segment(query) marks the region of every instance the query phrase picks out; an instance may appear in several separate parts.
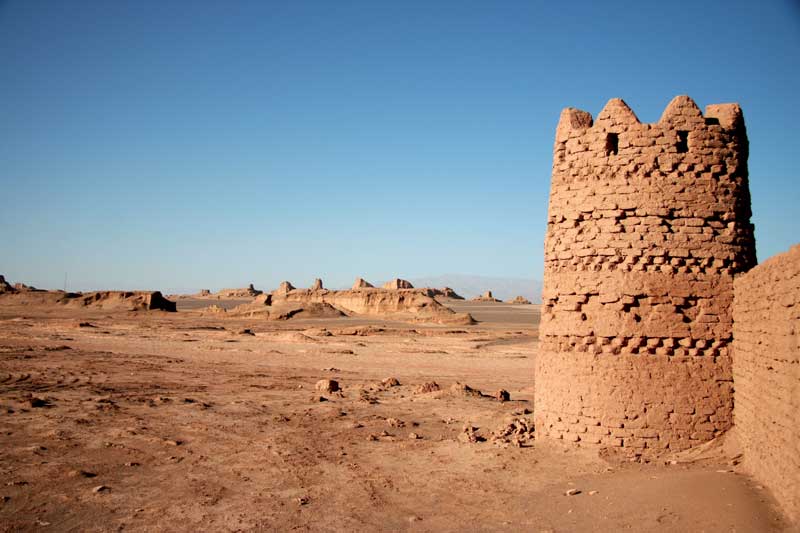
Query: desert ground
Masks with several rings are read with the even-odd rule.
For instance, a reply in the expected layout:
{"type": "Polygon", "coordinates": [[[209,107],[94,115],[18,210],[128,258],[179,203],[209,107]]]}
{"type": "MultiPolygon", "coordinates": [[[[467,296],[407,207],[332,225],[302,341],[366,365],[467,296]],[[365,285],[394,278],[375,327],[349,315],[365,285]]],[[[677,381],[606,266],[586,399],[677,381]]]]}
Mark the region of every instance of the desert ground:
{"type": "Polygon", "coordinates": [[[630,463],[558,443],[536,440],[532,422],[533,370],[537,347],[538,306],[442,300],[445,305],[477,319],[474,325],[433,325],[363,317],[274,320],[202,312],[211,302],[230,309],[246,300],[214,301],[185,298],[178,300],[178,312],[144,311],[132,312],[0,301],[0,531],[248,531],[252,530],[349,531],[794,531],[766,490],[740,471],[736,456],[719,450],[667,458],[656,463],[630,463]],[[509,391],[510,401],[500,401],[499,390],[509,391]]]}

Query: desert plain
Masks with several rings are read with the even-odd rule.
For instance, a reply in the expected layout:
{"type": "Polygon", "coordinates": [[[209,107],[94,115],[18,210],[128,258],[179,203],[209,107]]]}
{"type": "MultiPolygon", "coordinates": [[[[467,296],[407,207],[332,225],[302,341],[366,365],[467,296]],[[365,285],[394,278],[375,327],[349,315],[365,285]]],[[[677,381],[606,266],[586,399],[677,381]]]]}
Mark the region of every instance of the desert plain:
{"type": "Polygon", "coordinates": [[[451,324],[367,314],[303,319],[303,313],[279,319],[230,312],[259,298],[245,292],[226,298],[176,297],[177,312],[63,305],[37,295],[0,295],[0,531],[621,531],[789,531],[794,526],[781,515],[769,491],[740,470],[737,450],[718,444],[646,462],[632,462],[551,440],[537,440],[532,415],[540,306],[489,301],[465,301],[436,296],[437,302],[460,316],[468,313],[474,320],[451,324]]]}

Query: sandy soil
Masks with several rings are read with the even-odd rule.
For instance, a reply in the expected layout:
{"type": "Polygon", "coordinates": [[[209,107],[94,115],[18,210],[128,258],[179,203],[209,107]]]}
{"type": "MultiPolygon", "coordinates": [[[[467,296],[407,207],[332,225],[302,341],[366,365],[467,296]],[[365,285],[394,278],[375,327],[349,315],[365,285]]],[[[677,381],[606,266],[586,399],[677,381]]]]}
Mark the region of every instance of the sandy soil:
{"type": "MultiPolygon", "coordinates": [[[[538,307],[462,302],[452,307],[484,321],[474,326],[445,327],[351,318],[280,322],[202,316],[196,311],[109,314],[90,310],[0,306],[0,531],[32,530],[53,531],[163,530],[180,531],[300,530],[327,531],[413,530],[418,531],[793,531],[777,510],[769,493],[722,457],[677,464],[630,464],[601,459],[587,451],[529,439],[529,432],[495,439],[512,420],[531,420],[538,307]],[[343,389],[335,393],[315,391],[316,381],[334,378],[343,389]],[[416,388],[433,380],[443,388],[438,392],[418,393],[416,388]],[[491,397],[500,388],[510,391],[511,401],[501,402],[491,397]],[[458,382],[483,391],[483,396],[450,386],[458,382]],[[380,383],[386,377],[397,377],[399,387],[380,383]]],[[[182,300],[179,309],[197,309],[200,305],[182,300]]]]}

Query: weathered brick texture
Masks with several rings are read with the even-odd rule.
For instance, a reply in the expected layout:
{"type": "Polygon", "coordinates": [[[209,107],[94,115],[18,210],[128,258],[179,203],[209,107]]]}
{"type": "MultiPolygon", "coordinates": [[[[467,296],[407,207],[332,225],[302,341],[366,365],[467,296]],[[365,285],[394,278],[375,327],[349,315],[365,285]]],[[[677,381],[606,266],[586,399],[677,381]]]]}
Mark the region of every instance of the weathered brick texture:
{"type": "Polygon", "coordinates": [[[733,277],[756,264],[747,170],[748,144],[742,112],[737,104],[709,105],[704,116],[690,97],[678,96],[668,106],[657,124],[642,124],[622,99],[611,99],[594,122],[589,113],[570,108],[563,110],[556,134],[546,240],[542,319],[536,369],[535,417],[539,434],[572,441],[617,448],[634,457],[684,449],[711,439],[731,426],[733,405],[731,364],[733,277]]]}
{"type": "Polygon", "coordinates": [[[800,245],[796,245],[788,252],[769,259],[735,281],[734,320],[734,360],[733,371],[735,391],[734,422],[744,450],[745,464],[757,478],[770,488],[789,514],[796,520],[800,520],[800,245]]]}

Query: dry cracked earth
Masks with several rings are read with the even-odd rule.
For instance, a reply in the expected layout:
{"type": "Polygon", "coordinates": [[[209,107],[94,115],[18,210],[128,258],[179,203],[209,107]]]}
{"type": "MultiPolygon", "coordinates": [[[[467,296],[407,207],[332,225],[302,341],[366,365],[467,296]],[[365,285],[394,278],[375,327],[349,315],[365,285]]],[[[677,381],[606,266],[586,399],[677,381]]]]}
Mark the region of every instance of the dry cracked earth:
{"type": "Polygon", "coordinates": [[[351,318],[278,322],[203,316],[194,302],[183,300],[177,313],[141,313],[0,305],[0,531],[377,531],[794,531],[775,506],[770,494],[724,456],[657,464],[619,463],[582,450],[536,439],[531,417],[538,314],[537,306],[448,302],[458,311],[468,311],[481,322],[473,326],[447,327],[351,318]],[[326,388],[317,390],[319,380],[334,380],[341,390],[326,388]],[[510,402],[495,398],[500,388],[510,392],[510,402]]]}

